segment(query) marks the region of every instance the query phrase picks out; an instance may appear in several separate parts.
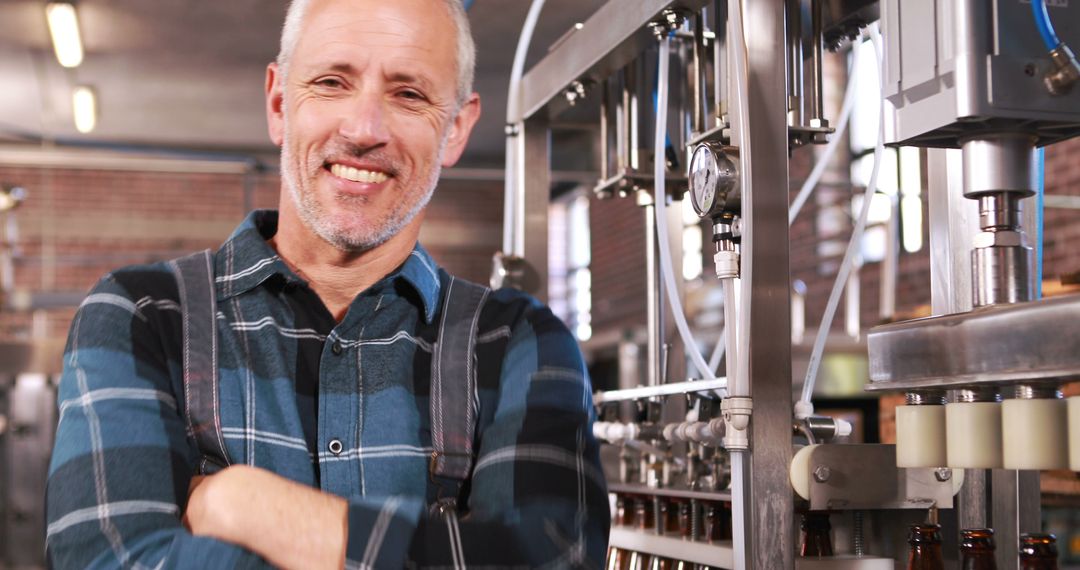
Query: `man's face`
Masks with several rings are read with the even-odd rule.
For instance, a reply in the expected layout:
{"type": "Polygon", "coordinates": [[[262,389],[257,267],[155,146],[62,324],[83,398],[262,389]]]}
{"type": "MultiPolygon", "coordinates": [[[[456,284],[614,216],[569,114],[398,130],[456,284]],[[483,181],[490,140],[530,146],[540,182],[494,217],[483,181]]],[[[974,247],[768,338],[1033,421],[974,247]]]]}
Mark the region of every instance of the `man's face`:
{"type": "Polygon", "coordinates": [[[420,223],[416,215],[427,204],[443,166],[452,166],[460,156],[480,109],[474,94],[459,110],[457,105],[456,28],[442,0],[313,0],[285,75],[272,63],[267,74],[267,107],[271,138],[281,147],[283,189],[291,199],[282,201],[283,217],[291,207],[307,229],[341,250],[362,251],[378,246],[410,224],[420,223]]]}

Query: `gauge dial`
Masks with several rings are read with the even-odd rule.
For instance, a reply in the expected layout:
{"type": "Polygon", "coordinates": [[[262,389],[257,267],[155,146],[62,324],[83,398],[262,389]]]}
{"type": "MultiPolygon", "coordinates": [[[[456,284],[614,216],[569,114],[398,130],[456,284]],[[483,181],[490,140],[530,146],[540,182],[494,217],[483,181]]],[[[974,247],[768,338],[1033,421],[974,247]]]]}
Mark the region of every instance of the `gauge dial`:
{"type": "Polygon", "coordinates": [[[704,217],[719,214],[727,202],[727,195],[734,187],[737,174],[735,167],[719,145],[714,143],[702,143],[694,151],[690,162],[689,185],[692,205],[700,217],[704,217]]]}

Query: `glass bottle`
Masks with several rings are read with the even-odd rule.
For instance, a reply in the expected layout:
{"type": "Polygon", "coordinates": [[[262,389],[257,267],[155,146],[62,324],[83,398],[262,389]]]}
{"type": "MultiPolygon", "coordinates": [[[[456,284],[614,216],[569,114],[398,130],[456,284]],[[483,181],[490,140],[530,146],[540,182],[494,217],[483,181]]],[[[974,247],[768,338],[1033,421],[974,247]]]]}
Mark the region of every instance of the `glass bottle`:
{"type": "Polygon", "coordinates": [[[993,529],[983,528],[976,529],[965,529],[961,531],[960,549],[961,559],[961,570],[996,570],[994,534],[993,529]]]}
{"type": "Polygon", "coordinates": [[[812,557],[833,556],[833,552],[831,540],[831,526],[828,513],[822,512],[808,512],[802,516],[800,526],[802,533],[802,543],[800,553],[800,557],[812,557]]]}
{"type": "Polygon", "coordinates": [[[908,541],[911,547],[907,566],[907,570],[944,570],[940,529],[940,525],[928,523],[911,525],[908,541]]]}
{"type": "Polygon", "coordinates": [[[1021,534],[1019,544],[1019,561],[1021,570],[1058,570],[1058,565],[1057,561],[1058,555],[1056,544],[1056,537],[1052,534],[1021,534]]]}
{"type": "MultiPolygon", "coordinates": [[[[614,525],[625,526],[631,523],[633,511],[633,501],[625,496],[617,493],[614,525]]],[[[629,564],[630,552],[613,546],[610,546],[608,552],[605,570],[629,570],[629,564]]]]}
{"type": "MultiPolygon", "coordinates": [[[[641,532],[652,533],[655,528],[654,510],[652,507],[652,501],[646,497],[642,497],[635,503],[635,514],[637,527],[641,532]]],[[[633,552],[630,557],[629,566],[630,570],[649,570],[652,557],[646,553],[633,552]]]]}

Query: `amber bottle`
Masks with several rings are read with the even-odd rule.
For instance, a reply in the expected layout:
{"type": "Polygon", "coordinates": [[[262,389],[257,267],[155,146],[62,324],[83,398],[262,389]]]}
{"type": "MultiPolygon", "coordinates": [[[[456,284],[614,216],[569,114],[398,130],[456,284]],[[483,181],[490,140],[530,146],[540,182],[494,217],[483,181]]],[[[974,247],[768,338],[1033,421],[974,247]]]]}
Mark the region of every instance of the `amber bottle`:
{"type": "Polygon", "coordinates": [[[800,557],[816,557],[833,556],[833,551],[831,539],[831,526],[828,513],[822,512],[809,512],[803,515],[800,526],[802,533],[802,544],[800,552],[800,557]]]}
{"type": "Polygon", "coordinates": [[[992,529],[980,528],[978,529],[965,529],[961,531],[960,549],[961,559],[961,570],[996,570],[994,534],[992,529]]]}
{"type": "Polygon", "coordinates": [[[911,547],[907,566],[907,570],[944,570],[940,526],[936,524],[924,523],[910,526],[908,542],[911,547]]]}
{"type": "MultiPolygon", "coordinates": [[[[651,499],[643,497],[635,504],[635,511],[636,523],[639,530],[650,533],[654,531],[655,527],[655,513],[651,499]]],[[[633,552],[630,557],[629,566],[630,570],[649,570],[653,557],[645,553],[633,552]]]]}
{"type": "MultiPolygon", "coordinates": [[[[621,526],[632,524],[633,514],[633,500],[621,494],[616,496],[616,508],[614,524],[621,526]]],[[[608,549],[607,559],[605,567],[606,570],[629,570],[630,564],[630,552],[613,546],[608,549]]]]}
{"type": "Polygon", "coordinates": [[[1051,534],[1021,534],[1019,545],[1019,561],[1021,570],[1058,570],[1058,565],[1057,561],[1058,555],[1055,536],[1051,534]]]}

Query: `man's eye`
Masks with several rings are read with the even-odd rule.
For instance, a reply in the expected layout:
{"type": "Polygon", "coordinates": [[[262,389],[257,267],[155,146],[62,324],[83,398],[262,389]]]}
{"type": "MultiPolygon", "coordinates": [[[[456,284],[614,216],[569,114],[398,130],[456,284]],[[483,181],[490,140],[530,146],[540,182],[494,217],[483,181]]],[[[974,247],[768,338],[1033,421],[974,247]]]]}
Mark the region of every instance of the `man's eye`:
{"type": "Polygon", "coordinates": [[[315,85],[321,87],[335,89],[343,87],[343,83],[339,80],[334,78],[321,78],[314,82],[315,85]]]}
{"type": "Polygon", "coordinates": [[[426,99],[422,94],[416,91],[412,90],[403,90],[399,92],[399,96],[405,99],[413,101],[422,101],[426,99]]]}

